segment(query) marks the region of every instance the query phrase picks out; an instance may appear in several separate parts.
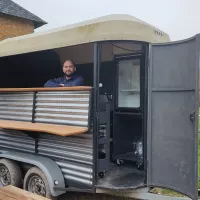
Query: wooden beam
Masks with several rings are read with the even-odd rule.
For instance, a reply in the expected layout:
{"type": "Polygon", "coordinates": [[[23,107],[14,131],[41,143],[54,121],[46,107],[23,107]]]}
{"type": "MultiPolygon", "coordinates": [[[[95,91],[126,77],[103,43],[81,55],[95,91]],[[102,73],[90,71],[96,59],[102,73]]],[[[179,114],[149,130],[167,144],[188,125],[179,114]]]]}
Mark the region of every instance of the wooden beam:
{"type": "Polygon", "coordinates": [[[32,193],[26,191],[15,187],[10,185],[8,186],[7,186],[0,188],[0,200],[50,200],[46,198],[32,193]]]}
{"type": "Polygon", "coordinates": [[[45,91],[89,91],[93,88],[92,87],[86,86],[73,86],[71,87],[57,87],[45,88],[47,87],[39,88],[0,88],[0,92],[30,92],[45,91]]]}
{"type": "Polygon", "coordinates": [[[24,122],[20,121],[4,120],[0,120],[0,128],[17,130],[32,131],[39,132],[43,132],[56,135],[63,136],[70,136],[84,133],[88,131],[88,128],[84,127],[71,126],[65,125],[60,125],[48,124],[38,123],[24,122]]]}

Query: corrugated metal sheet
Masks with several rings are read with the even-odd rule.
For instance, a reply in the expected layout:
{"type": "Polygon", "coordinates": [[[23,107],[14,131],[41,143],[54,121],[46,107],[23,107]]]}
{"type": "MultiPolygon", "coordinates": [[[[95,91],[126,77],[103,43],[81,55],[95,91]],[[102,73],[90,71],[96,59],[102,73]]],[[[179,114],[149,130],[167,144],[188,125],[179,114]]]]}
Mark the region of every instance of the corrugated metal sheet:
{"type": "Polygon", "coordinates": [[[65,137],[45,135],[40,135],[38,142],[38,154],[44,156],[51,158],[57,162],[62,171],[67,183],[71,186],[74,184],[80,184],[88,186],[92,186],[93,180],[93,139],[92,134],[85,134],[77,136],[69,137],[65,137]]]}
{"type": "MultiPolygon", "coordinates": [[[[33,116],[34,122],[39,122],[57,124],[82,126],[87,127],[89,126],[89,121],[90,91],[64,91],[46,92],[37,92],[35,96],[37,98],[34,100],[34,93],[25,92],[27,93],[14,93],[13,92],[0,94],[0,119],[23,120],[32,121],[32,114],[33,116]],[[35,101],[35,106],[32,105],[35,101]]],[[[54,160],[58,164],[62,171],[67,184],[72,187],[78,184],[88,188],[92,187],[93,183],[93,137],[91,133],[84,134],[70,137],[64,137],[53,135],[43,134],[38,134],[38,155],[48,157],[54,160]]],[[[13,150],[25,152],[35,153],[35,140],[22,132],[0,129],[0,152],[8,150],[13,150]]]]}
{"type": "Polygon", "coordinates": [[[16,92],[18,93],[12,92],[8,92],[10,93],[1,93],[0,98],[0,119],[12,120],[29,121],[29,123],[32,119],[33,100],[33,92],[16,92]]]}
{"type": "Polygon", "coordinates": [[[10,150],[25,152],[30,153],[34,153],[35,151],[35,140],[22,132],[18,131],[14,131],[2,129],[0,129],[0,152],[10,150]]]}
{"type": "Polygon", "coordinates": [[[90,91],[61,91],[47,92],[44,91],[40,92],[35,92],[35,94],[32,92],[9,92],[0,94],[0,119],[9,120],[25,121],[32,122],[32,119],[34,122],[67,125],[73,125],[87,127],[89,126],[89,119],[90,91]]]}
{"type": "MultiPolygon", "coordinates": [[[[67,184],[71,186],[77,186],[77,184],[88,187],[92,187],[93,181],[93,138],[92,134],[87,134],[76,136],[70,137],[52,136],[54,135],[38,134],[38,155],[48,157],[56,162],[61,169],[62,172],[67,184]]],[[[23,132],[0,129],[0,152],[9,151],[19,151],[29,153],[35,153],[35,140],[23,132]]]]}
{"type": "Polygon", "coordinates": [[[88,126],[89,107],[90,99],[90,91],[67,91],[59,92],[61,91],[56,91],[54,92],[38,92],[36,95],[36,103],[35,122],[50,123],[56,124],[69,125],[88,126]]]}

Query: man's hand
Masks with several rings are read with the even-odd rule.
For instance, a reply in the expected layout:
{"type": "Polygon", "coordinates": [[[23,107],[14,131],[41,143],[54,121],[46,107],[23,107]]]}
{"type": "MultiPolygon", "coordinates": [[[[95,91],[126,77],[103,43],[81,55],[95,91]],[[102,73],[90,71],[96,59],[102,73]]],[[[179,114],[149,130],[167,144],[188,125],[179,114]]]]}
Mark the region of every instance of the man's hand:
{"type": "Polygon", "coordinates": [[[64,87],[64,84],[58,84],[63,87],[64,87]]]}

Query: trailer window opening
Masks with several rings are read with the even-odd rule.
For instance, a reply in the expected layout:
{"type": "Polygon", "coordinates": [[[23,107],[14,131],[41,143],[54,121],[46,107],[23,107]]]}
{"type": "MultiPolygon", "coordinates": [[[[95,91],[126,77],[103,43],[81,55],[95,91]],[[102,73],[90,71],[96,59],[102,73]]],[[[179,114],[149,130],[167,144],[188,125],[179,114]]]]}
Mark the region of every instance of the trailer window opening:
{"type": "Polygon", "coordinates": [[[131,108],[136,108],[140,107],[140,59],[133,59],[129,60],[122,60],[118,62],[118,107],[131,108]]]}

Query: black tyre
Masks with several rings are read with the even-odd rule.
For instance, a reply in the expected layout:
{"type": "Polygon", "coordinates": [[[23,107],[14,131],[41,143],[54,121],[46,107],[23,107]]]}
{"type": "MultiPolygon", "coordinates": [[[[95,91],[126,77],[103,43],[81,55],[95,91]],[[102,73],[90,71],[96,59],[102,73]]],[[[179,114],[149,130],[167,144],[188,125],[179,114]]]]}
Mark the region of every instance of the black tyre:
{"type": "Polygon", "coordinates": [[[18,164],[14,161],[6,159],[0,159],[0,187],[2,187],[8,185],[12,185],[18,187],[20,187],[22,183],[22,173],[20,168],[18,164]]]}
{"type": "Polygon", "coordinates": [[[34,167],[30,169],[29,169],[26,174],[24,178],[23,189],[30,192],[34,193],[47,198],[55,200],[56,198],[57,197],[53,197],[50,191],[50,187],[49,186],[48,181],[45,175],[39,168],[35,167],[34,167]]]}

